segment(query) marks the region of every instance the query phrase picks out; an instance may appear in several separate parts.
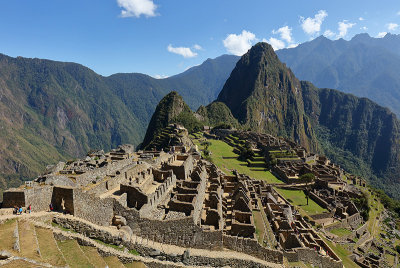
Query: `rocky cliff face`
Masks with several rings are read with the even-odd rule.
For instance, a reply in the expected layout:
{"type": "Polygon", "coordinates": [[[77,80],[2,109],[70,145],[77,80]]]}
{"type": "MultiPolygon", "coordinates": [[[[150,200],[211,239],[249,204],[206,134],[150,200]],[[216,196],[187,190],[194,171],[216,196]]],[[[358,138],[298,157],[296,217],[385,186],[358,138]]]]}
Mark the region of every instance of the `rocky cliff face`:
{"type": "Polygon", "coordinates": [[[322,150],[332,158],[341,164],[346,165],[354,171],[359,173],[362,171],[364,176],[370,177],[369,170],[378,177],[382,177],[386,179],[382,184],[393,182],[400,183],[400,125],[399,121],[393,113],[388,109],[380,106],[368,99],[364,98],[360,98],[331,89],[318,89],[308,82],[302,82],[302,91],[305,107],[305,111],[311,119],[312,125],[318,137],[322,150]],[[346,161],[346,152],[351,154],[346,161]],[[353,160],[361,160],[358,164],[353,160]]]}
{"type": "Polygon", "coordinates": [[[308,118],[304,111],[304,106],[301,91],[301,86],[300,82],[294,75],[278,58],[270,45],[266,43],[258,43],[241,58],[232,72],[217,99],[217,100],[226,104],[231,110],[233,114],[244,126],[256,131],[267,132],[277,136],[283,136],[291,138],[308,149],[317,150],[317,143],[308,118]]]}

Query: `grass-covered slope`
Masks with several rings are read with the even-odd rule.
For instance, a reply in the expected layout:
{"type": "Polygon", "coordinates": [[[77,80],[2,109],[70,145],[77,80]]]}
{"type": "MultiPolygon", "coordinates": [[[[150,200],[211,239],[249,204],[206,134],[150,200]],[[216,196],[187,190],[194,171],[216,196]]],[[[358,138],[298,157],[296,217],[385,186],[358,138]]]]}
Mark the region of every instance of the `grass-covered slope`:
{"type": "Polygon", "coordinates": [[[220,102],[213,102],[206,106],[200,106],[196,113],[201,116],[201,120],[207,125],[214,127],[216,126],[223,125],[234,127],[236,128],[240,126],[236,118],[233,116],[231,111],[224,103],[220,102]]]}

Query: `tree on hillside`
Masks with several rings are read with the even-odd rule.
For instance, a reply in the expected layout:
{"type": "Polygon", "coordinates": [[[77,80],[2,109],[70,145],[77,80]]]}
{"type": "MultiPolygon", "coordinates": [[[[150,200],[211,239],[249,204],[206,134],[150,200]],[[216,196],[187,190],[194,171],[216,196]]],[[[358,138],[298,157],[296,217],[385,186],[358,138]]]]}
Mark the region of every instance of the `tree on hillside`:
{"type": "Polygon", "coordinates": [[[245,146],[240,148],[240,151],[239,160],[245,161],[245,160],[249,159],[254,156],[254,153],[250,143],[246,142],[245,146]]]}

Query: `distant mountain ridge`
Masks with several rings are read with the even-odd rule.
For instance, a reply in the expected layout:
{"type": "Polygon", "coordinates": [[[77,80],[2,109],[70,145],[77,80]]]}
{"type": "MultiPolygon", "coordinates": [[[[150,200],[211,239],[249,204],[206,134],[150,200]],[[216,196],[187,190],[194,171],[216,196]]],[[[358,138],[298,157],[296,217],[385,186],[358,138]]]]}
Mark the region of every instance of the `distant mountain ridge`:
{"type": "Polygon", "coordinates": [[[21,181],[33,177],[43,170],[46,165],[62,160],[66,160],[83,155],[92,149],[109,149],[123,143],[139,144],[142,140],[151,117],[158,102],[170,91],[175,90],[183,96],[192,109],[196,109],[201,105],[205,105],[215,99],[236,62],[235,57],[225,56],[207,60],[201,65],[192,68],[181,74],[164,79],[156,79],[144,74],[117,74],[106,77],[97,74],[88,68],[78,64],[20,57],[14,58],[0,54],[0,133],[0,190],[12,186],[17,186],[21,181]]]}
{"type": "Polygon", "coordinates": [[[332,41],[323,36],[300,45],[295,48],[278,50],[277,54],[281,61],[287,64],[299,79],[309,81],[318,87],[323,88],[333,88],[362,97],[367,97],[381,105],[389,108],[399,116],[400,114],[400,35],[388,34],[382,38],[374,38],[365,33],[356,35],[349,42],[342,39],[332,41]]]}

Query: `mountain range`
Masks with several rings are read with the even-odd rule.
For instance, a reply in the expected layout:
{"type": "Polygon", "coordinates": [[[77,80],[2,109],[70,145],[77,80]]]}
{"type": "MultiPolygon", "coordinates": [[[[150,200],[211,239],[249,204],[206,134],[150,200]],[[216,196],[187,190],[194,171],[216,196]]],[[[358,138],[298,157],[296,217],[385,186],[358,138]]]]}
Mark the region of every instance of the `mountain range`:
{"type": "Polygon", "coordinates": [[[156,79],[143,74],[117,74],[106,77],[97,74],[93,71],[79,64],[18,57],[14,58],[0,54],[0,189],[19,185],[22,181],[33,177],[42,172],[46,165],[53,164],[60,160],[67,160],[86,154],[89,150],[102,149],[108,150],[122,143],[129,143],[137,145],[142,142],[147,126],[157,104],[164,95],[173,90],[184,96],[187,103],[194,109],[207,104],[216,98],[237,59],[236,57],[224,56],[206,60],[202,65],[194,67],[181,74],[164,79],[156,79]]]}
{"type": "MultiPolygon", "coordinates": [[[[118,74],[104,77],[79,64],[18,57],[14,58],[0,54],[0,189],[18,185],[23,180],[31,178],[40,173],[46,165],[84,155],[87,151],[101,148],[107,150],[122,143],[140,144],[158,102],[169,92],[176,90],[192,110],[199,109],[196,115],[202,123],[214,125],[231,112],[244,127],[290,137],[312,150],[323,151],[339,163],[346,163],[348,169],[362,175],[371,176],[378,184],[383,177],[396,182],[396,135],[389,136],[398,124],[391,113],[367,100],[329,90],[316,90],[313,85],[298,81],[296,76],[303,80],[309,80],[318,87],[336,88],[361,97],[365,96],[383,106],[389,107],[395,113],[400,114],[400,36],[387,34],[384,38],[374,38],[361,33],[348,42],[342,39],[331,41],[324,36],[290,49],[277,50],[277,59],[270,55],[265,59],[276,62],[271,67],[267,64],[253,74],[247,73],[246,68],[234,69],[240,57],[227,55],[211,59],[180,74],[164,79],[156,79],[140,73],[118,74]],[[384,131],[388,132],[389,143],[376,140],[384,131]],[[341,125],[331,131],[336,119],[341,125]],[[380,128],[391,121],[392,128],[380,128]],[[393,146],[393,153],[385,154],[389,150],[387,146],[393,146]],[[265,94],[264,88],[269,88],[273,94],[265,94]],[[277,60],[278,58],[291,69],[293,73],[277,60]],[[360,111],[360,119],[355,119],[356,111],[360,111]],[[324,109],[329,104],[335,112],[324,109]],[[366,123],[363,116],[376,123],[366,123]],[[346,133],[346,137],[341,140],[341,133],[346,133]],[[239,72],[230,77],[232,71],[239,72]],[[379,117],[386,114],[386,120],[379,117]],[[221,118],[214,118],[217,113],[221,118]],[[372,128],[377,128],[373,135],[372,128]],[[379,147],[383,153],[378,154],[379,147]]],[[[248,58],[240,63],[245,67],[251,67],[253,60],[248,58]]],[[[229,124],[237,124],[236,118],[229,118],[229,124]]]]}
{"type": "Polygon", "coordinates": [[[360,97],[366,97],[376,102],[381,105],[389,108],[399,116],[400,110],[400,35],[395,35],[388,33],[384,38],[374,38],[366,34],[358,34],[348,41],[341,39],[333,41],[322,36],[291,49],[284,49],[277,51],[278,56],[282,62],[286,63],[299,79],[309,81],[319,88],[334,88],[347,93],[351,93],[360,97]]]}
{"type": "MultiPolygon", "coordinates": [[[[398,190],[400,186],[400,122],[393,112],[365,98],[361,98],[332,89],[319,89],[309,82],[298,80],[291,70],[280,61],[271,46],[266,43],[259,43],[254,46],[239,60],[219,95],[216,101],[221,107],[226,107],[233,113],[228,113],[227,119],[232,115],[237,119],[241,128],[286,137],[299,143],[310,151],[324,154],[350,172],[367,178],[371,183],[384,189],[390,194],[398,198],[398,190]]],[[[170,93],[161,101],[156,110],[149,125],[148,133],[160,133],[167,123],[172,122],[171,118],[182,118],[182,115],[190,115],[191,120],[177,121],[185,126],[188,121],[192,126],[196,120],[201,123],[177,93],[170,93]]],[[[208,113],[208,121],[212,121],[214,116],[219,117],[219,113],[208,113]]],[[[152,135],[157,141],[160,137],[152,135]]]]}

